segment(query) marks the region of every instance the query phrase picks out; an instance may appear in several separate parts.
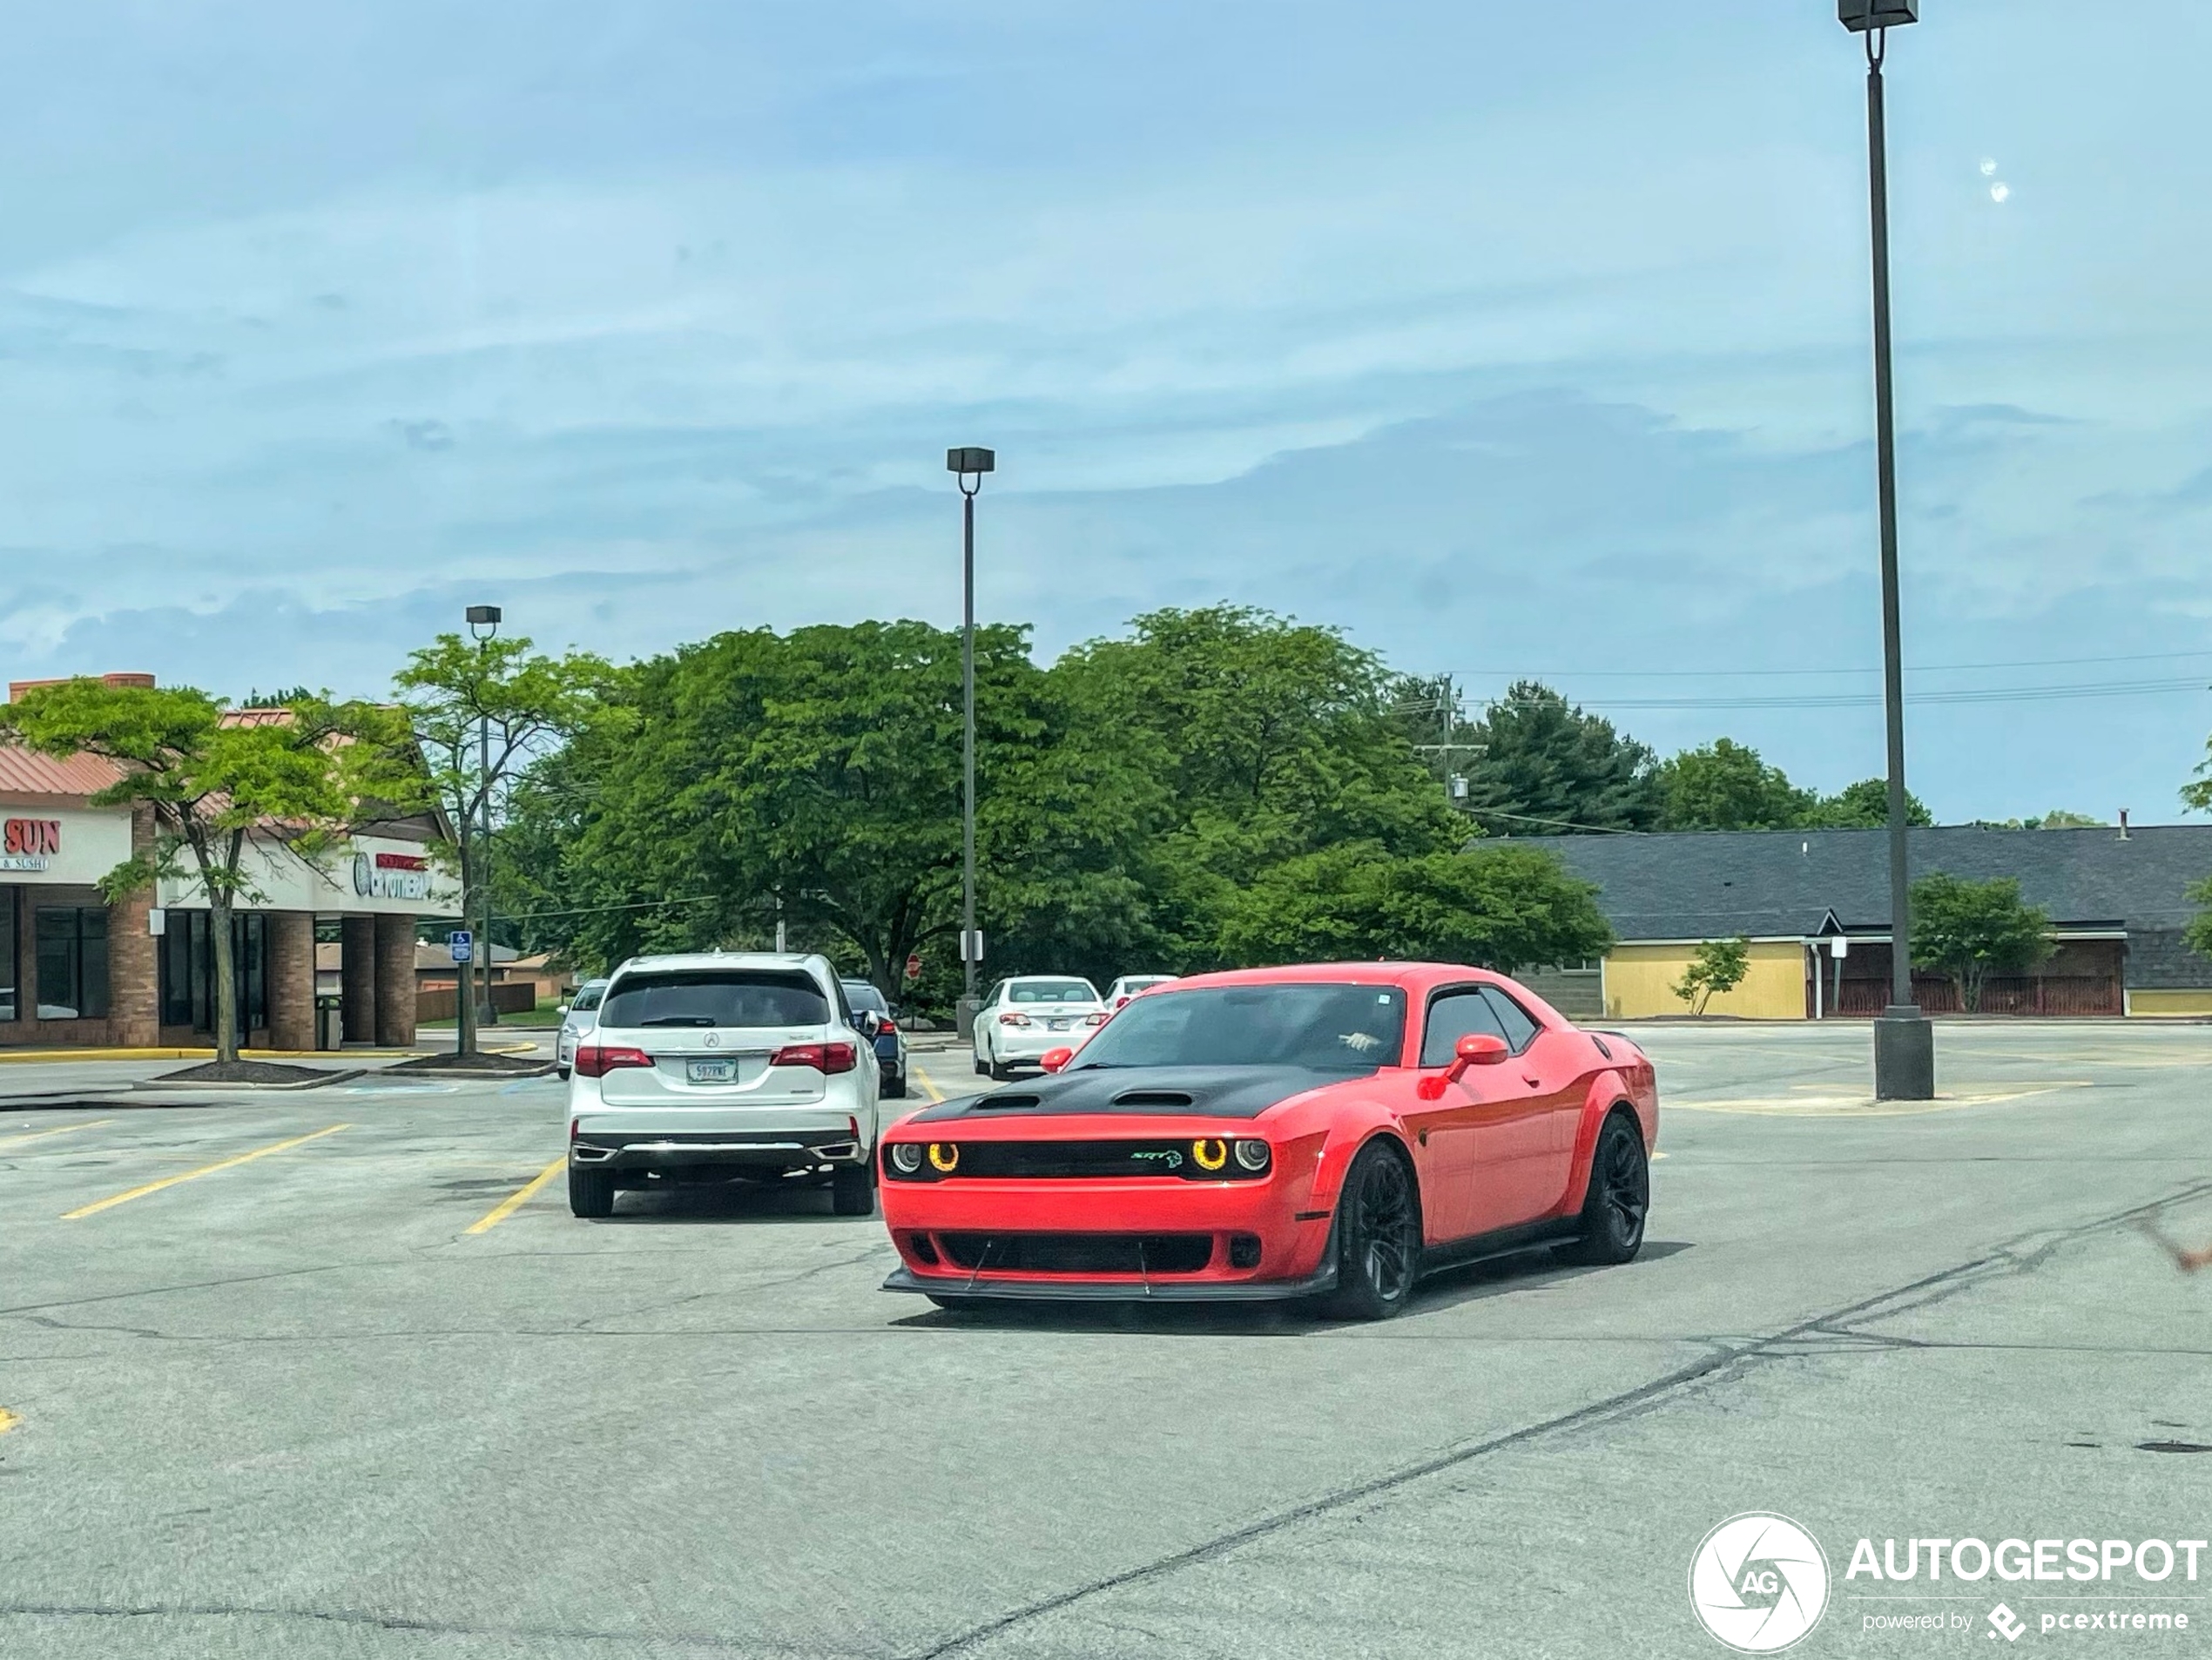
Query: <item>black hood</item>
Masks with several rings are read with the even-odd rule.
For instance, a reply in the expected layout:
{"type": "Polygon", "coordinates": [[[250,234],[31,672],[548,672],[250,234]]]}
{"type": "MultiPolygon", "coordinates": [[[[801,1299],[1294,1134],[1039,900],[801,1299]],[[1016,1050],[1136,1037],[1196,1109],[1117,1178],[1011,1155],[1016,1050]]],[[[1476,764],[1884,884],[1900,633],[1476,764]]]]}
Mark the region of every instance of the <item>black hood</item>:
{"type": "Polygon", "coordinates": [[[1291,1067],[1172,1067],[1078,1069],[934,1106],[916,1116],[921,1123],[1088,1114],[1138,1117],[1198,1117],[1250,1119],[1289,1097],[1359,1075],[1291,1067]]]}

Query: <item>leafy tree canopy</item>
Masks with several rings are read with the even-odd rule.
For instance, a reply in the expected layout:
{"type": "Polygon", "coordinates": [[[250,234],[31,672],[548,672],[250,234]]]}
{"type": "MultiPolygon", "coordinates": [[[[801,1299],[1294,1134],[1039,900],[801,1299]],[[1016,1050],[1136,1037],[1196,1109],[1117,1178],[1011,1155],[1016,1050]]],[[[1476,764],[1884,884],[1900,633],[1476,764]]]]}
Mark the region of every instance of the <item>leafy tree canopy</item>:
{"type": "Polygon", "coordinates": [[[1911,950],[1913,963],[1946,974],[1958,989],[1961,1007],[1968,1012],[1978,1011],[1984,982],[1990,973],[2017,973],[2049,956],[2053,949],[2047,912],[2021,901],[2018,879],[2003,878],[1975,882],[1936,871],[1912,884],[1910,897],[1912,911],[1911,950]]]}
{"type": "Polygon", "coordinates": [[[1656,775],[1663,800],[1662,827],[1669,830],[1750,830],[1797,827],[1809,821],[1817,805],[1813,793],[1792,786],[1780,768],[1764,763],[1757,750],[1724,737],[1709,745],[1679,752],[1660,766],[1656,775]]]}
{"type": "Polygon", "coordinates": [[[1614,937],[1595,902],[1596,887],[1568,874],[1555,855],[1531,846],[1476,847],[1468,850],[1396,857],[1372,842],[1337,847],[1294,858],[1267,871],[1244,893],[1223,928],[1222,949],[1235,961],[1250,963],[1397,959],[1469,962],[1509,973],[1531,965],[1573,962],[1602,954],[1614,937]]]}
{"type": "Polygon", "coordinates": [[[1676,996],[1691,1006],[1692,1015],[1702,1017],[1712,995],[1727,994],[1743,982],[1749,970],[1749,939],[1742,936],[1734,939],[1702,941],[1680,980],[1671,989],[1676,996]]]}
{"type": "MultiPolygon", "coordinates": [[[[1879,828],[1888,824],[1887,786],[1886,779],[1878,777],[1859,780],[1819,802],[1804,822],[1807,827],[1850,828],[1879,828]]],[[[1932,818],[1925,806],[1908,790],[1906,797],[1907,824],[1922,827],[1932,824],[1932,818]]]]}
{"type": "Polygon", "coordinates": [[[1470,783],[1467,805],[1494,834],[1572,833],[1578,830],[1644,830],[1657,827],[1664,799],[1649,748],[1616,731],[1610,722],[1569,705],[1561,694],[1536,681],[1521,681],[1489,706],[1471,738],[1484,747],[1464,768],[1470,783]]]}

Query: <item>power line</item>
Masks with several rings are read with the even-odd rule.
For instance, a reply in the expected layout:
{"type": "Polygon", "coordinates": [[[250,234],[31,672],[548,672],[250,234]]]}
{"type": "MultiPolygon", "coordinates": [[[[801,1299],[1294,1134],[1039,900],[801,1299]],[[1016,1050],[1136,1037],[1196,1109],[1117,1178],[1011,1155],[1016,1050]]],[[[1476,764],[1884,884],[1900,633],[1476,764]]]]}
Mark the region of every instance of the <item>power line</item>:
{"type": "MultiPolygon", "coordinates": [[[[1507,671],[1499,669],[1458,670],[1448,672],[1479,678],[1538,679],[1728,678],[1871,676],[1881,673],[1878,666],[1824,668],[1699,669],[1507,671]]],[[[2104,656],[1906,665],[1907,673],[1931,673],[1986,670],[2212,658],[2212,650],[2202,650],[2104,656]]],[[[1415,675],[1409,678],[1434,678],[1438,676],[1415,675]]]]}

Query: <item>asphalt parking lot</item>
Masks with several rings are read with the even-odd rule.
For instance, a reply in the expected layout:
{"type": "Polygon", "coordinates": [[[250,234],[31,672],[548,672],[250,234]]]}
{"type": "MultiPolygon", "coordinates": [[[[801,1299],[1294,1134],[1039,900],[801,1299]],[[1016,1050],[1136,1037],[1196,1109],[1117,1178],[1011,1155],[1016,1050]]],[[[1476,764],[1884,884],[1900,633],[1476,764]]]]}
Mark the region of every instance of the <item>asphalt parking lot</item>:
{"type": "MultiPolygon", "coordinates": [[[[2212,1240],[2211,1029],[2114,1024],[1946,1026],[1936,1110],[1868,1108],[1865,1027],[1645,1029],[1664,1103],[1649,1245],[1626,1269],[1494,1264],[1434,1280],[1400,1320],[1331,1326],[1274,1309],[955,1315],[877,1289],[894,1261],[879,1221],[833,1218],[826,1191],[626,1195],[610,1222],[572,1220],[557,1177],[563,1085],[357,1083],[299,1095],[151,1108],[125,1094],[0,1113],[0,1655],[30,1657],[939,1657],[1714,1655],[1684,1588],[1697,1542],[1735,1512],[1778,1511],[1821,1540],[1834,1574],[1831,1607],[1797,1654],[1985,1650],[2000,1596],[2029,1623],[2111,1586],[1844,1579],[1859,1536],[2206,1538],[2211,1506],[2212,1386],[2212,1272],[2184,1275],[2143,1229],[2212,1240]],[[1871,1633],[1871,1613],[1964,1614],[1968,1630],[1871,1633]]],[[[2212,1619],[2212,1559],[2128,1601],[2212,1619]]],[[[947,1090],[974,1081],[949,1054],[923,1060],[947,1090]]],[[[2196,1630],[2144,1640],[2169,1651],[2202,1644],[2196,1630]]]]}

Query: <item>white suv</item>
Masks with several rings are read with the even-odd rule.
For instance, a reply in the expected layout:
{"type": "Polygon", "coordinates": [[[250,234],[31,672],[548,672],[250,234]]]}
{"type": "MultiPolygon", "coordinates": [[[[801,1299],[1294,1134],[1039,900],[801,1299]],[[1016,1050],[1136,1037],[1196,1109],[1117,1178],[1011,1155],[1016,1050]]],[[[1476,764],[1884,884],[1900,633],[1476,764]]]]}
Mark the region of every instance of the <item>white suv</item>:
{"type": "Polygon", "coordinates": [[[569,1101],[569,1189],[572,1212],[582,1218],[610,1216],[618,1187],[826,1175],[839,1215],[864,1216],[873,1212],[873,1154],[877,1134],[880,1073],[871,1049],[877,1016],[852,1013],[833,966],[819,955],[717,953],[637,958],[624,963],[610,976],[594,1029],[575,1050],[569,1101]]]}
{"type": "Polygon", "coordinates": [[[1003,1082],[1015,1064],[1037,1065],[1044,1054],[1055,1048],[1079,1046],[1095,1028],[1104,1023],[1108,1011],[1089,981],[1064,975],[1013,976],[992,987],[976,1011],[972,1032],[975,1071],[1003,1082]]]}

